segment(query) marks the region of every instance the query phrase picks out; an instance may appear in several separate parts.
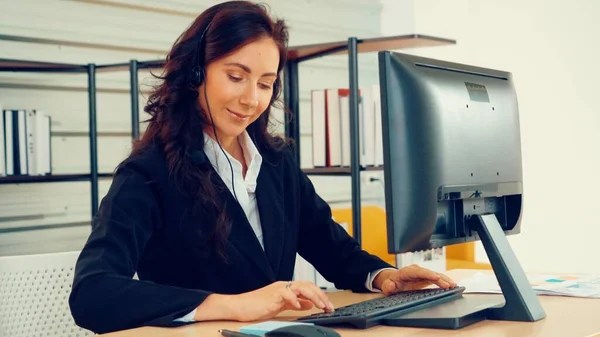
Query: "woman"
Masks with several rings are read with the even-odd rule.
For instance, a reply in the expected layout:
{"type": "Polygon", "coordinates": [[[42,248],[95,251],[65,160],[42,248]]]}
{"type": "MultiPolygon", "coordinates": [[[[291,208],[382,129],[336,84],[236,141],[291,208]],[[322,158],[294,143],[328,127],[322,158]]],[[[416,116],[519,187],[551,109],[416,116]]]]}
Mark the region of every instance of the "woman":
{"type": "Polygon", "coordinates": [[[315,306],[329,312],[334,309],[326,294],[313,283],[297,281],[291,282],[296,254],[299,253],[339,288],[357,291],[382,291],[389,294],[434,283],[441,287],[451,287],[455,284],[446,277],[415,266],[398,270],[360,249],[356,242],[331,218],[330,208],[316,193],[310,181],[301,171],[283,140],[270,135],[267,130],[271,106],[278,100],[281,87],[280,73],[285,63],[288,34],[284,21],[270,19],[265,8],[243,0],[215,5],[200,15],[175,43],[167,58],[162,82],[151,95],[145,109],[151,116],[148,128],[127,159],[117,168],[112,184],[93,221],[93,230],[78,259],[70,302],[72,314],[77,324],[98,333],[127,329],[145,325],[170,326],[191,322],[223,319],[245,321],[268,319],[286,309],[305,310],[315,306]],[[136,272],[140,280],[132,279],[136,272]]]}

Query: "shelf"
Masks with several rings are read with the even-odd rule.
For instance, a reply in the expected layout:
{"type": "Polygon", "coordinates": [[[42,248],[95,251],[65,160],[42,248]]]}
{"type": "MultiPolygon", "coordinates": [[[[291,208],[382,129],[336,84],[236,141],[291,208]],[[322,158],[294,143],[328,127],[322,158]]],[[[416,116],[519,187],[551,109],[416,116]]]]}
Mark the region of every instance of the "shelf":
{"type": "MultiPolygon", "coordinates": [[[[456,44],[455,40],[448,39],[424,35],[413,34],[411,35],[405,35],[384,37],[361,39],[357,39],[358,53],[375,52],[385,50],[389,50],[446,45],[456,44]]],[[[327,43],[290,47],[288,48],[288,60],[293,61],[300,61],[326,55],[343,55],[348,53],[348,41],[338,41],[327,43]]]]}
{"type": "MultiPolygon", "coordinates": [[[[90,179],[91,175],[89,174],[56,174],[58,175],[36,176],[21,175],[15,176],[10,176],[0,177],[0,185],[5,184],[37,183],[61,182],[78,181],[85,181],[90,179]]],[[[102,173],[97,175],[100,178],[108,178],[112,177],[112,173],[102,173]]]]}
{"type": "Polygon", "coordinates": [[[67,64],[61,63],[56,63],[32,61],[18,60],[4,59],[0,58],[0,71],[36,72],[54,72],[77,73],[87,73],[88,69],[86,65],[67,64]]]}
{"type": "MultiPolygon", "coordinates": [[[[322,168],[316,168],[302,169],[303,172],[308,175],[312,175],[335,176],[351,176],[352,171],[350,167],[326,167],[322,168]]],[[[383,171],[383,166],[379,166],[377,167],[361,167],[360,171],[383,171]]]]}
{"type": "MultiPolygon", "coordinates": [[[[362,39],[358,39],[357,43],[358,47],[357,53],[375,52],[385,50],[392,50],[410,48],[426,47],[457,44],[455,40],[425,35],[412,34],[410,35],[403,35],[362,39]]],[[[342,55],[347,54],[348,46],[348,40],[325,43],[288,47],[288,53],[287,57],[289,61],[299,61],[329,55],[342,55]]],[[[151,61],[137,61],[138,69],[152,69],[161,68],[165,61],[163,60],[153,60],[151,61]]],[[[96,67],[99,69],[125,70],[129,67],[129,63],[123,63],[100,66],[96,67]]]]}
{"type": "Polygon", "coordinates": [[[153,69],[162,67],[165,62],[164,60],[153,60],[155,61],[150,61],[138,62],[138,68],[141,69],[153,69]]]}
{"type": "MultiPolygon", "coordinates": [[[[130,62],[126,63],[121,63],[111,64],[99,65],[95,68],[100,72],[113,71],[121,71],[130,70],[131,63],[130,62]]],[[[150,61],[137,61],[137,69],[157,69],[161,68],[164,64],[166,60],[152,60],[150,61]]]]}
{"type": "MultiPolygon", "coordinates": [[[[99,72],[123,71],[129,71],[131,63],[127,62],[128,63],[119,63],[111,64],[97,65],[95,69],[99,72]]],[[[140,63],[139,61],[138,64],[140,63]]]]}

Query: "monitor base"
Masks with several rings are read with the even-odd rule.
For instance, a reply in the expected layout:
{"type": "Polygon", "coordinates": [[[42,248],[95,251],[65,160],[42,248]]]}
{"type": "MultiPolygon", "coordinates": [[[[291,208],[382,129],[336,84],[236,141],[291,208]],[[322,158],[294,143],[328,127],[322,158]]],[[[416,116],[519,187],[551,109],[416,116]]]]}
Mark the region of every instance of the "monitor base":
{"type": "Polygon", "coordinates": [[[508,241],[496,216],[493,214],[473,215],[468,220],[468,224],[471,229],[476,231],[480,238],[505,299],[506,304],[499,308],[494,308],[489,310],[488,318],[497,320],[524,321],[532,322],[540,320],[547,316],[531,286],[528,279],[508,241]]]}
{"type": "Polygon", "coordinates": [[[408,327],[414,327],[440,329],[459,329],[464,327],[486,319],[490,308],[496,308],[504,306],[505,302],[502,295],[473,295],[465,294],[461,298],[421,310],[398,316],[385,318],[381,321],[381,325],[408,327]]]}
{"type": "Polygon", "coordinates": [[[430,328],[457,329],[485,319],[532,322],[545,318],[546,314],[533,290],[494,213],[493,214],[473,215],[468,218],[469,228],[477,232],[485,249],[501,289],[503,295],[477,295],[463,294],[463,297],[449,302],[417,310],[409,313],[396,316],[389,316],[382,320],[382,324],[398,326],[430,328]]]}

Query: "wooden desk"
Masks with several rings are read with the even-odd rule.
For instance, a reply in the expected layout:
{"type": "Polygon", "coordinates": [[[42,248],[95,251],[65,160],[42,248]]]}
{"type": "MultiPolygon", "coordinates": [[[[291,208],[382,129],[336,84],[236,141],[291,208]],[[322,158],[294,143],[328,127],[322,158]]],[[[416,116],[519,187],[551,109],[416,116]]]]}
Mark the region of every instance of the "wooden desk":
{"type": "MultiPolygon", "coordinates": [[[[459,336],[463,337],[478,336],[492,337],[497,336],[509,337],[515,336],[524,337],[528,336],[545,337],[583,337],[600,336],[600,299],[591,299],[551,296],[538,296],[546,313],[546,318],[537,322],[482,321],[458,330],[444,330],[377,326],[364,330],[343,329],[337,330],[343,337],[352,337],[367,336],[371,337],[384,336],[404,336],[417,337],[440,336],[459,336]]],[[[218,329],[238,330],[240,327],[252,323],[228,322],[203,322],[176,328],[164,328],[146,327],[102,335],[109,337],[135,337],[139,336],[150,337],[219,337],[218,329]]],[[[357,294],[346,291],[330,293],[330,298],[337,307],[380,296],[379,294],[357,294]]],[[[446,273],[460,284],[460,279],[467,277],[477,271],[473,270],[452,270],[446,273]]],[[[296,317],[303,316],[318,310],[299,312],[287,311],[280,314],[276,319],[287,320],[292,320],[296,317]]],[[[482,296],[473,294],[467,294],[463,296],[482,296]]]]}

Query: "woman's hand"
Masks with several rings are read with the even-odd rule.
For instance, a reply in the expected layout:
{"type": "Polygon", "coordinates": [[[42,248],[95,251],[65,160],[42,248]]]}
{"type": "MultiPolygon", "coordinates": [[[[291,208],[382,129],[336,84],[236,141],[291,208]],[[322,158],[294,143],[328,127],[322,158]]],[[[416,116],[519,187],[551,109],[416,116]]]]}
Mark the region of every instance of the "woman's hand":
{"type": "Polygon", "coordinates": [[[196,320],[228,319],[240,321],[252,321],[269,319],[275,316],[282,311],[287,310],[309,310],[315,306],[328,312],[334,311],[334,307],[328,298],[324,291],[311,282],[297,281],[289,282],[279,281],[259,289],[249,292],[237,295],[224,295],[214,294],[209,296],[197,309],[195,317],[196,320]]]}
{"type": "Polygon", "coordinates": [[[456,283],[447,276],[421,267],[417,265],[413,265],[397,270],[384,270],[377,275],[373,283],[374,287],[380,289],[385,295],[389,295],[400,292],[421,289],[435,283],[439,288],[452,288],[456,286],[456,283]]]}

